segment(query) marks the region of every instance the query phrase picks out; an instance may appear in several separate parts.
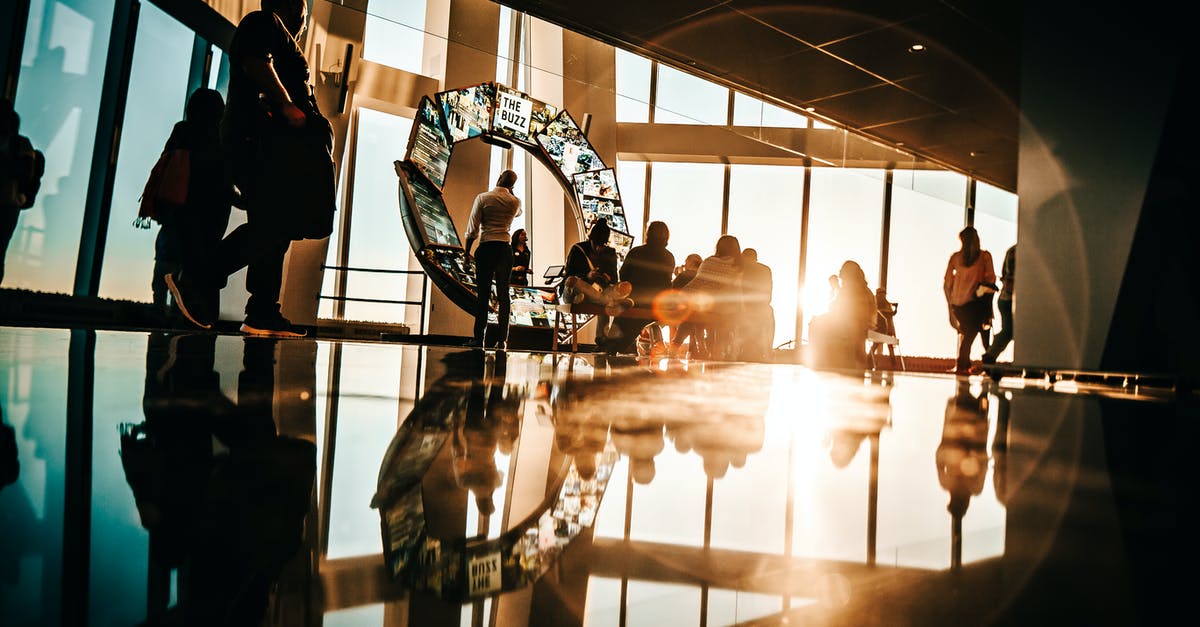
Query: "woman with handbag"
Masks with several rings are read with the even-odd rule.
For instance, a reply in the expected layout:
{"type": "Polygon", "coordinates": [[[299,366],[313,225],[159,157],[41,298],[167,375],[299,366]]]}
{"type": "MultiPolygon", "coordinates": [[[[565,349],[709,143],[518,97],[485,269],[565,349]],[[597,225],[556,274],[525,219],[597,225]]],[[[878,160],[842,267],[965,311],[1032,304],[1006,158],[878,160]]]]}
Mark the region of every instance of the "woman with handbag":
{"type": "Polygon", "coordinates": [[[989,328],[992,317],[992,296],[996,291],[994,265],[990,252],[981,249],[978,233],[974,227],[967,226],[958,235],[962,247],[950,256],[944,277],[944,292],[948,305],[950,325],[958,331],[958,348],[955,371],[957,375],[969,374],[971,366],[971,350],[975,340],[985,328],[989,328]]]}

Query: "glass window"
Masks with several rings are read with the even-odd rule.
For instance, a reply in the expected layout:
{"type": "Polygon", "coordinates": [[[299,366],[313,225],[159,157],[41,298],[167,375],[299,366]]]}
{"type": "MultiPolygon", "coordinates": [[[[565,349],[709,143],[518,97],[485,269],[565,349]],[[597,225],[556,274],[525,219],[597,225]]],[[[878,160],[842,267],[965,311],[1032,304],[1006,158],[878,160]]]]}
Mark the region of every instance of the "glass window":
{"type": "Polygon", "coordinates": [[[700,625],[701,614],[700,609],[701,592],[698,585],[686,585],[634,580],[629,580],[627,587],[626,603],[627,615],[626,627],[656,627],[664,625],[674,625],[681,626],[700,625]]]}
{"type": "Polygon", "coordinates": [[[731,169],[729,200],[729,232],[738,237],[742,247],[756,249],[760,262],[771,268],[773,285],[772,302],[775,318],[775,333],[773,346],[795,339],[795,324],[799,259],[798,244],[800,239],[804,167],[753,165],[732,165],[731,169]]]}
{"type": "Polygon", "coordinates": [[[949,257],[959,246],[957,235],[964,223],[963,195],[955,202],[917,192],[905,186],[894,186],[889,251],[888,299],[899,304],[894,322],[903,354],[943,357],[955,355],[957,333],[949,326],[946,302],[942,287],[943,276],[949,257]]]}
{"type": "Polygon", "coordinates": [[[380,465],[401,421],[412,410],[412,402],[398,399],[404,366],[412,366],[405,360],[416,354],[408,352],[401,353],[379,346],[346,344],[343,349],[340,373],[335,373],[340,383],[336,443],[333,458],[331,491],[329,499],[330,514],[327,559],[379,554],[381,549],[379,512],[368,506],[375,492],[380,465]]]}
{"type": "Polygon", "coordinates": [[[808,118],[804,116],[739,92],[735,92],[734,113],[734,124],[742,126],[795,128],[808,128],[808,118]]]}
{"type": "MultiPolygon", "coordinates": [[[[1005,254],[1010,246],[1016,244],[1018,229],[1017,220],[1018,196],[984,183],[977,183],[976,196],[975,226],[980,236],[982,249],[989,251],[993,258],[994,269],[999,279],[1005,254]]],[[[997,358],[1002,361],[1010,361],[1013,357],[1013,343],[1009,345],[997,358]]],[[[998,308],[993,326],[993,335],[1000,330],[1001,324],[998,308]]]]}
{"type": "Polygon", "coordinates": [[[664,65],[659,64],[658,69],[658,79],[656,91],[655,123],[724,125],[728,123],[727,115],[729,89],[664,65]]]}
{"type": "MultiPolygon", "coordinates": [[[[402,2],[369,2],[366,18],[363,51],[363,59],[414,73],[438,78],[443,74],[447,40],[436,34],[427,22],[427,0],[406,0],[402,2]]],[[[340,69],[341,55],[340,51],[333,61],[323,63],[328,70],[330,65],[340,69]]]]}
{"type": "Polygon", "coordinates": [[[818,167],[811,170],[812,179],[806,262],[806,283],[803,295],[805,337],[812,317],[827,311],[830,295],[829,276],[837,274],[845,261],[852,260],[860,265],[872,290],[878,285],[884,183],[877,177],[880,171],[818,167]]]}
{"type": "MultiPolygon", "coordinates": [[[[153,4],[144,3],[139,16],[125,114],[115,175],[113,197],[99,291],[100,297],[137,301],[151,301],[151,279],[156,254],[155,243],[161,229],[156,222],[149,229],[139,229],[131,226],[138,213],[138,202],[148,175],[163,149],[175,123],[183,118],[194,37],[192,32],[153,4]]],[[[165,285],[159,301],[166,304],[165,285]]]]}
{"type": "Polygon", "coordinates": [[[651,194],[649,208],[644,219],[651,221],[663,221],[668,225],[671,235],[668,247],[680,265],[688,254],[695,253],[707,257],[713,254],[716,242],[721,233],[722,199],[724,173],[722,164],[672,163],[654,163],[651,172],[651,194]]]}
{"type": "Polygon", "coordinates": [[[15,105],[21,117],[21,132],[46,156],[46,170],[35,206],[22,212],[6,258],[5,286],[52,292],[72,293],[87,188],[89,183],[101,91],[114,7],[114,0],[63,0],[55,2],[32,2],[15,105]]]}
{"type": "Polygon", "coordinates": [[[616,168],[618,187],[630,233],[635,239],[635,245],[644,243],[644,231],[646,162],[634,161],[618,161],[616,168]]]}
{"type": "MultiPolygon", "coordinates": [[[[407,145],[412,119],[358,107],[355,151],[352,215],[349,233],[336,233],[330,239],[327,264],[336,265],[339,237],[350,237],[347,266],[355,268],[406,270],[418,267],[411,252],[397,205],[397,180],[392,163],[398,156],[397,147],[407,145]]],[[[417,301],[420,284],[416,275],[369,272],[346,272],[346,297],[394,300],[408,300],[410,292],[417,301]]],[[[345,305],[345,320],[415,323],[421,314],[417,307],[396,304],[347,301],[345,305]]],[[[327,272],[322,294],[333,295],[333,272],[327,272]]],[[[321,316],[332,316],[332,301],[323,298],[321,316]]]]}
{"type": "Polygon", "coordinates": [[[616,49],[616,118],[617,122],[630,122],[645,123],[649,121],[650,75],[651,61],[620,49],[616,49]]]}

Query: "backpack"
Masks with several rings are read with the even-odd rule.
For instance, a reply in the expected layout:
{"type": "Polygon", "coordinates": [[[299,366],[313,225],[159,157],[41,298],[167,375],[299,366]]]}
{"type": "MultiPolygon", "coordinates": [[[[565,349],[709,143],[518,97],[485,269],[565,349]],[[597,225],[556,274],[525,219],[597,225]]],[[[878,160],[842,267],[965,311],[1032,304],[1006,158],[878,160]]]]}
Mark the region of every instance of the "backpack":
{"type": "Polygon", "coordinates": [[[37,194],[40,190],[41,180],[45,172],[45,156],[40,150],[34,149],[28,138],[17,134],[11,138],[7,154],[3,155],[3,173],[0,173],[0,204],[24,210],[30,208],[35,204],[37,194]]]}
{"type": "Polygon", "coordinates": [[[151,171],[139,200],[139,209],[138,216],[133,223],[135,227],[149,229],[151,219],[161,223],[164,210],[181,207],[185,204],[188,196],[190,169],[190,152],[185,149],[163,150],[151,171]]]}

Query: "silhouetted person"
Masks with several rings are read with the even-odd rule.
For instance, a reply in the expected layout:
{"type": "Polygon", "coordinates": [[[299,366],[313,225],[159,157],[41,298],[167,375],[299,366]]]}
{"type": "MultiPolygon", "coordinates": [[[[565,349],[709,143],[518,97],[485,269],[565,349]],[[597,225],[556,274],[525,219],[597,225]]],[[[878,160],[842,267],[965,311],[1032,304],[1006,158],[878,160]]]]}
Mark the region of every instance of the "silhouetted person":
{"type": "Polygon", "coordinates": [[[982,393],[977,397],[971,394],[967,379],[959,379],[955,394],[946,403],[942,436],[934,457],[940,485],[949,493],[948,511],[952,518],[952,568],[956,569],[961,566],[962,521],[972,497],[980,494],[984,486],[988,467],[987,440],[988,436],[987,395],[982,393]]]}
{"type": "MultiPolygon", "coordinates": [[[[187,102],[184,119],[176,123],[162,151],[183,150],[188,152],[188,191],[186,203],[182,207],[160,206],[156,218],[160,225],[155,246],[155,262],[151,284],[154,305],[166,307],[168,289],[165,279],[167,274],[193,275],[203,272],[227,228],[234,196],[220,143],[220,124],[225,107],[222,95],[216,90],[201,88],[193,92],[187,102]]],[[[204,298],[215,303],[219,297],[218,289],[211,288],[204,298]]]]}
{"type": "Polygon", "coordinates": [[[813,354],[809,362],[814,368],[862,368],[866,366],[866,339],[868,329],[874,324],[876,315],[875,297],[867,285],[864,272],[856,262],[847,259],[839,271],[839,288],[828,312],[815,317],[810,324],[810,336],[809,349],[813,354]]]}
{"type": "Polygon", "coordinates": [[[513,251],[513,263],[510,284],[517,286],[529,286],[529,276],[532,272],[531,265],[531,250],[528,243],[528,236],[525,228],[514,230],[510,241],[513,251]]]}
{"type": "Polygon", "coordinates": [[[671,291],[664,303],[664,308],[673,311],[670,322],[672,329],[670,339],[672,345],[682,346],[685,341],[690,342],[690,346],[698,353],[705,352],[702,346],[704,340],[703,329],[697,329],[695,325],[686,323],[681,314],[686,314],[687,298],[681,290],[694,278],[703,260],[702,256],[693,252],[686,257],[683,265],[675,269],[675,275],[671,284],[671,291]]]}
{"type": "Polygon", "coordinates": [[[275,340],[246,337],[236,405],[221,393],[219,377],[213,369],[216,335],[183,335],[172,345],[170,335],[155,333],[148,342],[146,383],[143,407],[146,421],[137,425],[122,425],[121,456],[126,477],[135,498],[142,525],[150,534],[151,574],[164,579],[171,568],[179,569],[179,602],[167,611],[165,593],[152,595],[150,625],[256,625],[266,617],[269,595],[285,564],[299,551],[315,481],[316,449],[310,441],[278,435],[273,418],[275,340]]]}
{"type": "MultiPolygon", "coordinates": [[[[706,336],[705,347],[709,358],[720,360],[729,358],[728,352],[732,345],[732,335],[736,317],[742,313],[742,301],[740,283],[743,263],[740,243],[736,237],[728,234],[720,236],[715,246],[714,254],[704,259],[697,271],[696,275],[682,290],[689,300],[691,310],[703,314],[705,318],[703,323],[687,321],[680,326],[694,325],[696,329],[703,327],[706,336]]],[[[672,353],[679,353],[683,337],[698,333],[682,327],[678,338],[671,337],[672,353]]]]}
{"type": "Polygon", "coordinates": [[[4,421],[3,409],[0,405],[0,490],[16,482],[20,468],[16,438],[15,429],[4,421]]]}
{"type": "Polygon", "coordinates": [[[597,220],[590,226],[586,239],[576,243],[569,249],[566,259],[563,296],[565,301],[572,303],[587,302],[604,306],[606,314],[597,317],[596,344],[604,344],[607,335],[610,316],[617,316],[634,304],[629,297],[633,286],[626,281],[619,280],[618,264],[616,252],[608,243],[612,230],[605,220],[597,220]]]}
{"type": "Polygon", "coordinates": [[[971,367],[971,350],[976,337],[989,325],[992,318],[992,294],[995,290],[995,275],[991,253],[981,249],[978,233],[974,227],[966,227],[959,232],[961,248],[950,256],[944,276],[944,292],[948,306],[950,323],[958,332],[959,339],[955,373],[959,375],[967,375],[971,367]]]}
{"type": "MultiPolygon", "coordinates": [[[[619,270],[621,280],[629,283],[631,287],[629,297],[636,307],[646,308],[653,307],[657,298],[671,287],[672,275],[675,265],[674,255],[667,249],[670,233],[667,225],[660,221],[653,221],[647,226],[646,243],[632,248],[627,254],[619,270]]],[[[657,322],[631,318],[617,318],[614,322],[616,333],[611,333],[607,347],[613,353],[628,353],[633,351],[639,333],[648,323],[657,324],[657,322]]]]}
{"type": "Polygon", "coordinates": [[[40,180],[45,167],[44,155],[35,149],[28,138],[20,134],[20,118],[10,100],[0,100],[0,284],[3,284],[5,260],[10,242],[15,230],[22,210],[32,207],[40,185],[40,180]]]}
{"type": "Polygon", "coordinates": [[[309,67],[298,42],[307,22],[306,0],[262,0],[262,10],[249,13],[238,24],[229,50],[230,70],[227,108],[221,124],[222,144],[248,220],[221,241],[204,272],[192,276],[168,274],[165,280],[184,318],[199,328],[210,329],[219,307],[208,295],[226,284],[228,276],[246,266],[246,286],[249,293],[242,331],[256,336],[299,337],[307,333],[282,315],[279,304],[284,259],[292,240],[329,236],[335,202],[331,127],[319,110],[309,82],[309,67]]]}
{"type": "Polygon", "coordinates": [[[476,196],[470,214],[465,235],[465,251],[469,256],[476,239],[480,243],[474,254],[477,301],[474,316],[473,337],[466,344],[478,347],[484,346],[493,285],[495,289],[498,313],[495,337],[487,337],[487,345],[506,348],[510,319],[511,301],[509,287],[514,259],[509,230],[515,217],[522,214],[521,201],[512,191],[517,181],[517,174],[511,170],[506,170],[498,176],[495,188],[476,196]]]}
{"type": "Polygon", "coordinates": [[[997,309],[999,310],[1002,328],[992,339],[991,344],[982,358],[982,363],[994,363],[1012,340],[1014,331],[1013,322],[1013,296],[1015,288],[1015,265],[1016,243],[1007,250],[1002,263],[1001,284],[1001,289],[996,300],[997,309]]]}
{"type": "MultiPolygon", "coordinates": [[[[876,318],[873,329],[878,333],[888,336],[896,336],[894,318],[898,310],[898,304],[888,300],[885,287],[878,287],[875,292],[876,318]]],[[[869,353],[873,356],[878,355],[883,343],[873,341],[869,353]]],[[[895,359],[895,347],[889,343],[887,346],[891,357],[895,359]]]]}
{"type": "Polygon", "coordinates": [[[748,360],[767,361],[771,357],[775,328],[775,319],[772,305],[773,281],[772,271],[769,267],[759,262],[757,250],[753,248],[746,248],[743,252],[742,289],[745,311],[742,327],[746,336],[742,344],[743,358],[748,360]]]}

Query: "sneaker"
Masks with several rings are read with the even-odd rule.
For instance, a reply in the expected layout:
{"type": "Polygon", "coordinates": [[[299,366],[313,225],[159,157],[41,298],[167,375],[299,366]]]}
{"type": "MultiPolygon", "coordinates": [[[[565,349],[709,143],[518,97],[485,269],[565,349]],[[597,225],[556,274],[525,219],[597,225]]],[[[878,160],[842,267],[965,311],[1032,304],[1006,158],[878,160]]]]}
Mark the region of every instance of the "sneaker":
{"type": "Polygon", "coordinates": [[[462,347],[473,348],[482,348],[482,341],[478,338],[473,337],[462,343],[462,347]]]}
{"type": "Polygon", "coordinates": [[[280,314],[277,313],[273,316],[258,317],[254,316],[247,316],[241,327],[241,331],[249,335],[276,337],[305,337],[308,332],[304,329],[294,325],[280,314]]]}
{"type": "Polygon", "coordinates": [[[627,281],[620,281],[614,287],[614,292],[618,298],[627,298],[632,291],[632,284],[627,281]]]}
{"type": "Polygon", "coordinates": [[[212,328],[212,324],[204,314],[205,308],[201,298],[185,285],[178,281],[173,273],[169,273],[164,276],[164,280],[179,310],[190,323],[201,329],[208,330],[212,328]]]}

